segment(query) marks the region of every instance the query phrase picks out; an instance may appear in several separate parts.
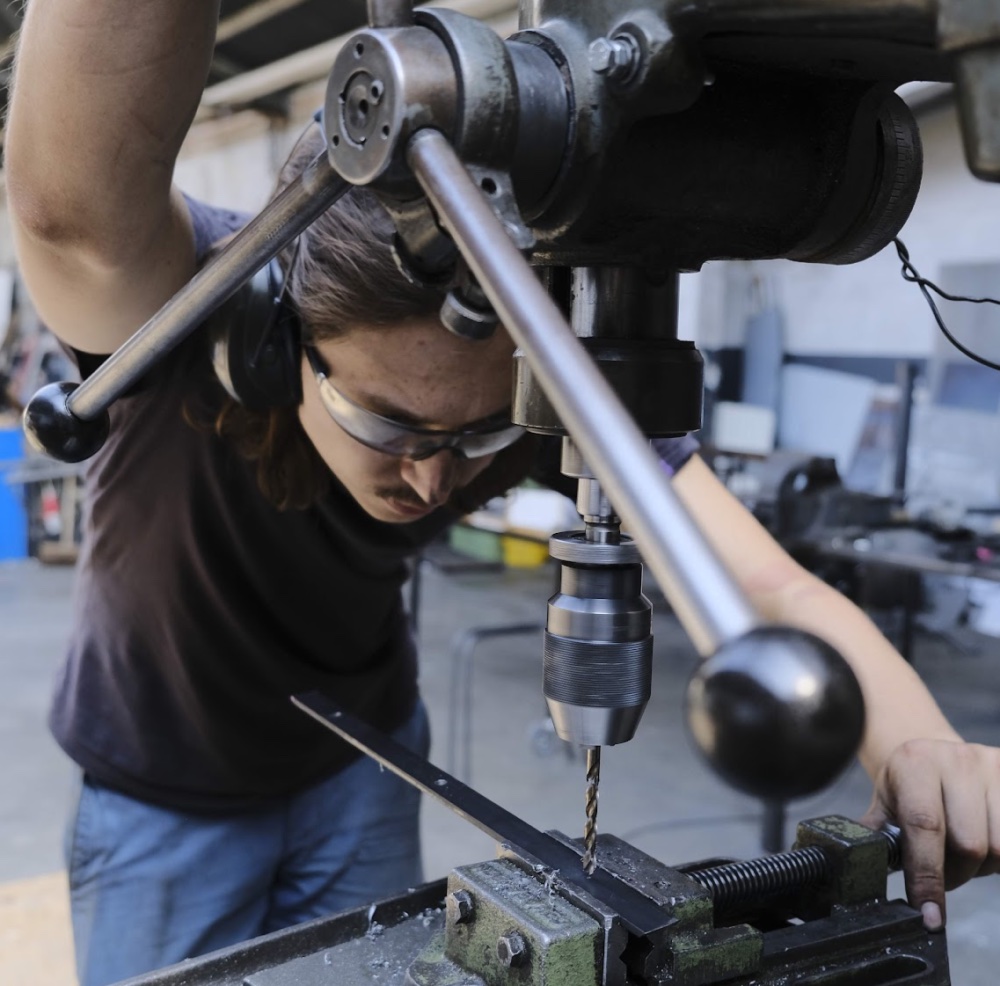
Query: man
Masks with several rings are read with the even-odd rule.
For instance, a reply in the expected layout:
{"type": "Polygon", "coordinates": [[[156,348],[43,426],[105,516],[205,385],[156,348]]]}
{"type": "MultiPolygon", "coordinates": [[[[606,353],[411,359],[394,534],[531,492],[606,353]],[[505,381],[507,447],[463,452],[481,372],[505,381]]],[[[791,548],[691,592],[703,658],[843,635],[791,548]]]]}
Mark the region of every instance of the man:
{"type": "MultiPolygon", "coordinates": [[[[79,974],[82,986],[97,986],[399,889],[420,879],[416,797],[290,708],[288,694],[317,687],[418,750],[427,750],[426,722],[416,692],[415,654],[400,601],[406,558],[464,510],[520,480],[530,468],[533,441],[508,428],[510,339],[501,331],[484,344],[453,338],[437,322],[440,295],[408,284],[390,260],[388,222],[367,192],[347,197],[304,234],[287,258],[288,302],[298,311],[303,333],[292,403],[254,411],[233,401],[214,376],[206,332],[195,333],[112,409],[112,437],[89,467],[86,538],[80,564],[76,631],[57,689],[50,723],[58,740],[82,768],[82,790],[67,846],[79,974]]],[[[73,351],[84,374],[123,342],[190,278],[216,241],[232,233],[245,218],[187,200],[171,184],[174,161],[195,111],[212,49],[217,8],[198,0],[32,0],[22,32],[6,142],[7,188],[21,266],[41,316],[73,351]]],[[[756,605],[770,619],[804,627],[830,640],[854,666],[866,698],[869,720],[860,758],[876,785],[869,823],[892,818],[905,830],[907,894],[932,930],[943,925],[944,888],[997,869],[1000,862],[1000,751],[962,743],[917,677],[854,606],[794,564],[681,441],[658,444],[680,494],[756,605]]],[[[278,184],[287,183],[322,145],[317,126],[298,145],[278,184]]]]}

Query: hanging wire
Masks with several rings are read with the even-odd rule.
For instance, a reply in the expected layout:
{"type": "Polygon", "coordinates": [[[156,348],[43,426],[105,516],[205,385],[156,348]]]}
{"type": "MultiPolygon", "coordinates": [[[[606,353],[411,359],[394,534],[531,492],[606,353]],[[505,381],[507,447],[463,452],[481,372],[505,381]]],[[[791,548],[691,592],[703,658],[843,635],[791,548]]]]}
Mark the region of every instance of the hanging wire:
{"type": "Polygon", "coordinates": [[[938,307],[931,295],[931,290],[946,301],[1000,305],[1000,300],[988,297],[975,298],[950,294],[919,274],[912,262],[905,244],[898,237],[893,240],[902,265],[901,273],[904,280],[916,284],[921,290],[939,328],[951,344],[963,354],[974,361],[989,368],[1000,371],[1000,365],[974,352],[961,343],[948,329],[938,307]]]}

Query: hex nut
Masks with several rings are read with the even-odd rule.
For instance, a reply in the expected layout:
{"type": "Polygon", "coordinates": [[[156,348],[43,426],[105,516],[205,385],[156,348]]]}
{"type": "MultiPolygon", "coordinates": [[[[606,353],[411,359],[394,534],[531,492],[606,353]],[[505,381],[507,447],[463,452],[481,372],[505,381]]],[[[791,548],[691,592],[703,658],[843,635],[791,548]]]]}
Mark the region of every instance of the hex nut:
{"type": "Polygon", "coordinates": [[[469,891],[461,889],[447,895],[445,903],[448,923],[452,925],[457,925],[471,922],[474,917],[475,906],[473,897],[469,891]]]}
{"type": "Polygon", "coordinates": [[[592,70],[597,73],[606,73],[611,67],[613,63],[614,49],[609,39],[602,37],[592,42],[588,50],[589,62],[592,70]]]}
{"type": "Polygon", "coordinates": [[[496,952],[499,962],[504,968],[514,968],[523,966],[528,958],[528,946],[523,936],[518,931],[511,931],[501,936],[498,940],[496,952]]]}
{"type": "Polygon", "coordinates": [[[596,73],[606,75],[610,82],[625,83],[635,74],[639,60],[639,50],[635,39],[626,32],[611,38],[599,37],[591,43],[588,49],[588,59],[591,69],[596,73]]]}

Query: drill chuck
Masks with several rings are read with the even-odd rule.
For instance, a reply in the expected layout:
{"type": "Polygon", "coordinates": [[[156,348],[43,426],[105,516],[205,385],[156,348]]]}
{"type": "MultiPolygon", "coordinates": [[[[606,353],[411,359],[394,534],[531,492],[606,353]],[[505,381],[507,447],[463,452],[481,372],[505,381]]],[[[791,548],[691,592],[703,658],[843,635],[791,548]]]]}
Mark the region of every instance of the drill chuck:
{"type": "Polygon", "coordinates": [[[557,734],[566,741],[589,747],[622,743],[633,737],[650,695],[652,667],[651,606],[641,592],[642,571],[636,546],[626,535],[617,543],[588,541],[585,532],[568,532],[555,535],[550,542],[550,554],[562,564],[559,591],[549,600],[547,626],[544,642],[543,689],[557,734]]]}

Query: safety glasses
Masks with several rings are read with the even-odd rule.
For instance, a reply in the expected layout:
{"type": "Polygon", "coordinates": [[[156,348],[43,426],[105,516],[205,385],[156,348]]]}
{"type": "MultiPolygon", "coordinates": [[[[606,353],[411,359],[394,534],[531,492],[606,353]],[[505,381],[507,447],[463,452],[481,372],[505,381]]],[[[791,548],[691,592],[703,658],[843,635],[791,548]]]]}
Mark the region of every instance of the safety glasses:
{"type": "Polygon", "coordinates": [[[305,352],[318,384],[321,400],[330,417],[350,436],[371,449],[393,456],[417,460],[428,458],[446,449],[462,458],[476,458],[496,453],[514,443],[525,432],[522,427],[511,424],[506,414],[472,428],[455,432],[410,426],[371,411],[355,403],[335,388],[328,376],[328,369],[318,352],[312,346],[305,346],[305,352]]]}

